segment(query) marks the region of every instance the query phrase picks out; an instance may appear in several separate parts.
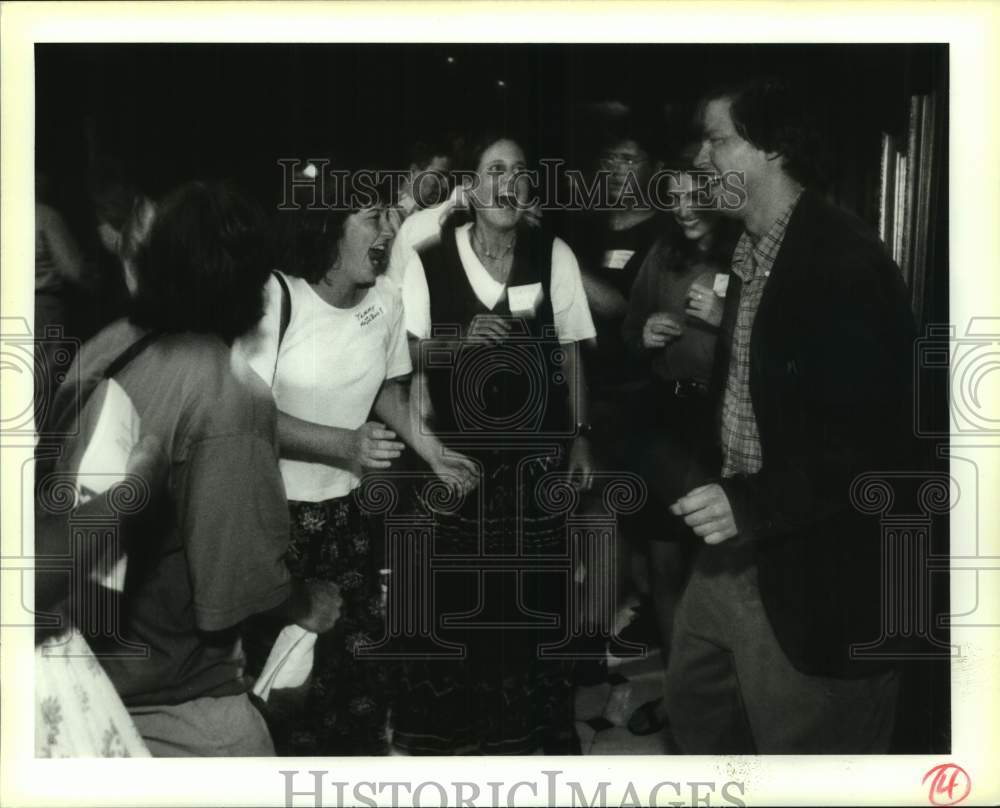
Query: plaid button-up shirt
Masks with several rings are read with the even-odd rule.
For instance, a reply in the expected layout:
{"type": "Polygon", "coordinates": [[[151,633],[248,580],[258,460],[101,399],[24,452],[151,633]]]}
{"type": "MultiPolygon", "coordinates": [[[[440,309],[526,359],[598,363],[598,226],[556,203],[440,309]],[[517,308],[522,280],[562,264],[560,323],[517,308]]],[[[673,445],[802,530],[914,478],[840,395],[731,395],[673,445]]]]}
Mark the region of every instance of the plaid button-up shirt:
{"type": "Polygon", "coordinates": [[[767,281],[782,244],[789,220],[801,195],[801,191],[786,210],[775,222],[767,233],[754,244],[745,231],[739,240],[732,257],[732,271],[743,281],[733,338],[729,370],[723,400],[721,431],[723,458],[722,477],[756,473],[761,468],[762,458],[758,429],[749,389],[750,351],[750,338],[753,325],[767,281]]]}

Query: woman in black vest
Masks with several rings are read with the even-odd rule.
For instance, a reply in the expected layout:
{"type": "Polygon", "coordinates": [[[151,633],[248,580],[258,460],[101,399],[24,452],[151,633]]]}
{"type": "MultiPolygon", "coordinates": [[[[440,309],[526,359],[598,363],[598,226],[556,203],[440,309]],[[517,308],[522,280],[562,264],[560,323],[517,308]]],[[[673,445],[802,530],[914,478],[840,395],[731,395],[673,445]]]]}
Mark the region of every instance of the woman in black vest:
{"type": "Polygon", "coordinates": [[[473,458],[481,467],[479,489],[460,500],[419,493],[416,506],[433,520],[432,567],[434,647],[438,657],[408,660],[393,714],[394,745],[401,751],[416,754],[529,754],[541,748],[553,754],[579,750],[573,727],[571,679],[567,661],[543,653],[565,640],[572,574],[565,518],[568,487],[590,488],[591,476],[585,386],[576,355],[577,342],[593,339],[594,330],[575,257],[564,242],[525,222],[525,212],[531,205],[524,154],[517,142],[503,136],[486,136],[470,156],[475,177],[467,191],[469,209],[444,222],[440,237],[422,248],[405,269],[403,291],[408,333],[416,340],[417,384],[412,398],[423,421],[450,448],[473,458]]]}

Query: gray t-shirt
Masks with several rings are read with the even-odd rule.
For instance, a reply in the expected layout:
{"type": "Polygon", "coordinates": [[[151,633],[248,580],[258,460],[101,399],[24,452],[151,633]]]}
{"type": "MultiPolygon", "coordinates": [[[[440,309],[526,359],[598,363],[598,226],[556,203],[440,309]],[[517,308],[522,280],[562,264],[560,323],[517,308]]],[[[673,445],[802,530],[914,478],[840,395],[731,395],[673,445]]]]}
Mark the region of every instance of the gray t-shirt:
{"type": "MultiPolygon", "coordinates": [[[[237,625],[250,616],[277,606],[290,595],[289,576],[284,560],[289,534],[287,505],[278,468],[275,409],[269,391],[249,369],[233,368],[230,350],[218,337],[194,334],[162,335],[114,377],[131,399],[141,419],[141,433],[158,435],[170,462],[165,503],[150,534],[130,537],[123,601],[123,639],[149,647],[148,657],[104,656],[101,661],[127,705],[172,704],[201,697],[237,694],[247,689],[237,625]]],[[[117,356],[145,332],[121,320],[84,345],[77,360],[83,391],[93,385],[117,356]]],[[[61,390],[55,410],[74,405],[71,390],[61,390]]],[[[90,638],[97,652],[103,650],[98,639],[90,638]]]]}

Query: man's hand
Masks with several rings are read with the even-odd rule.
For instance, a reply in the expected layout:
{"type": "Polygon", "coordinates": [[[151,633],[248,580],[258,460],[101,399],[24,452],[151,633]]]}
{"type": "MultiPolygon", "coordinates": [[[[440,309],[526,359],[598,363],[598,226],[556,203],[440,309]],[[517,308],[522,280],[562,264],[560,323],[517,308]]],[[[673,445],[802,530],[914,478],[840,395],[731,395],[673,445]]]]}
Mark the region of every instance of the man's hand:
{"type": "Polygon", "coordinates": [[[396,433],[386,428],[384,424],[376,422],[368,422],[354,430],[351,446],[351,455],[362,468],[375,469],[387,469],[391,467],[391,461],[399,457],[404,447],[402,443],[395,440],[396,433]]]}
{"type": "Polygon", "coordinates": [[[714,327],[719,327],[722,321],[724,305],[723,298],[719,297],[712,289],[698,283],[693,283],[689,291],[686,313],[690,316],[700,320],[714,327]]]}
{"type": "Polygon", "coordinates": [[[711,483],[694,489],[671,505],[670,510],[673,515],[683,517],[686,524],[708,544],[714,545],[737,536],[738,532],[731,506],[723,488],[718,483],[711,483]]]}
{"type": "Polygon", "coordinates": [[[298,621],[298,625],[307,630],[318,634],[331,630],[339,617],[342,604],[339,588],[334,582],[311,579],[304,582],[309,601],[309,610],[307,615],[298,621]]]}
{"type": "Polygon", "coordinates": [[[655,312],[648,317],[643,328],[642,337],[643,346],[648,349],[662,348],[672,341],[680,337],[683,332],[683,328],[672,315],[662,312],[655,312]]]}

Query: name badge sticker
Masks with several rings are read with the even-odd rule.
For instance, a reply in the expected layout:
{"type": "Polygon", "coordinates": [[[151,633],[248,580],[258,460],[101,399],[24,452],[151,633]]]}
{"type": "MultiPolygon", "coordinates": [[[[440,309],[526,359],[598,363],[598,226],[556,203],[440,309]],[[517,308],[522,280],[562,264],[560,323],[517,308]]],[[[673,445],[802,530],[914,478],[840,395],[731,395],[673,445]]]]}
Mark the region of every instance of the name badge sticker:
{"type": "Polygon", "coordinates": [[[509,287],[507,293],[509,308],[513,316],[533,318],[543,298],[542,283],[527,284],[509,287]]]}
{"type": "Polygon", "coordinates": [[[636,252],[632,250],[611,250],[604,253],[603,268],[619,270],[624,268],[636,252]]]}

